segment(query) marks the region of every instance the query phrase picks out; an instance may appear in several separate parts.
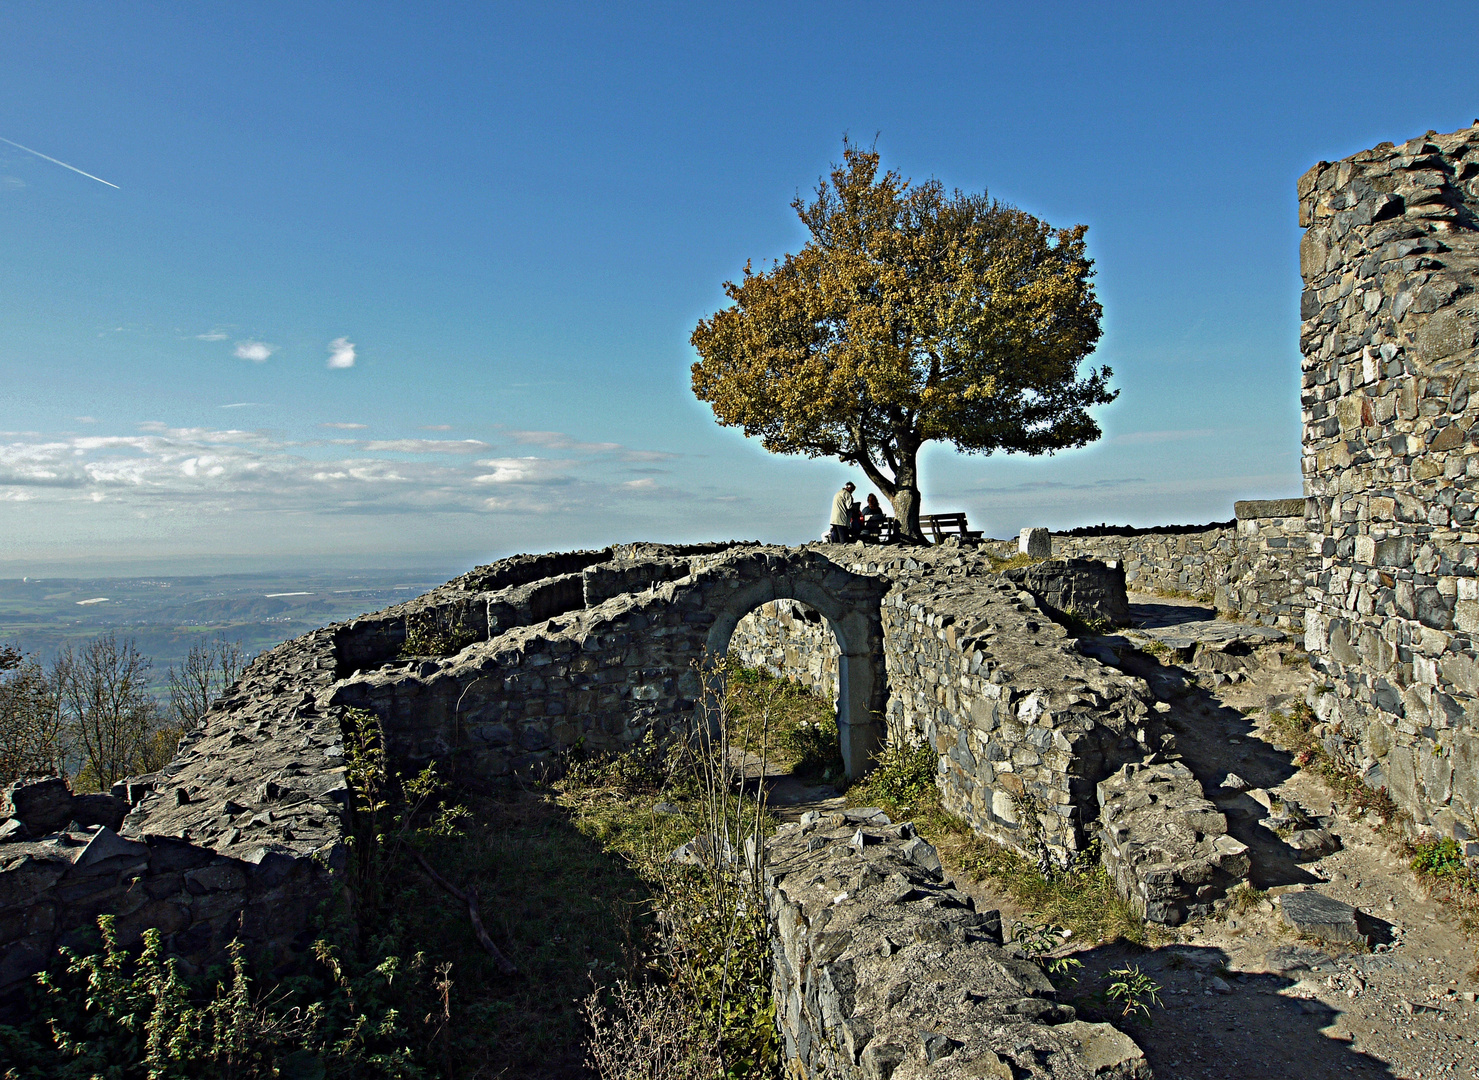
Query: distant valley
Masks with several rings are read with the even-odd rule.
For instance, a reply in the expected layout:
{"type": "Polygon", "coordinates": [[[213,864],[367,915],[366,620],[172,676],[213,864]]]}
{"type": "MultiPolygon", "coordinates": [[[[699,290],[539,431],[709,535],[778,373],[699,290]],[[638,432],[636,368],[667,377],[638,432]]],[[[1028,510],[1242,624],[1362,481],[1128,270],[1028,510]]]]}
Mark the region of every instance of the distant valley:
{"type": "Polygon", "coordinates": [[[132,637],[139,651],[152,659],[151,683],[162,689],[170,666],[179,665],[192,645],[219,639],[238,643],[248,657],[326,624],[347,619],[412,598],[453,575],[427,570],[365,570],[110,578],[50,578],[0,579],[0,639],[47,663],[68,643],[75,646],[107,630],[132,637]]]}

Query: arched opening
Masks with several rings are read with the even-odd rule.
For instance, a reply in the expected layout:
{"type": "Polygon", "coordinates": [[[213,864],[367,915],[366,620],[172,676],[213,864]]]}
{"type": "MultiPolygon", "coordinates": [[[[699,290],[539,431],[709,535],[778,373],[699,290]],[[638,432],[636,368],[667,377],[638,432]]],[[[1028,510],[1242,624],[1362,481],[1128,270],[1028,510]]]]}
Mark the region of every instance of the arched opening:
{"type": "Polygon", "coordinates": [[[802,579],[774,578],[750,582],[726,600],[711,626],[706,645],[706,656],[712,661],[726,655],[739,620],[772,600],[793,600],[804,606],[803,611],[815,612],[836,643],[835,704],[842,764],[849,781],[863,775],[885,742],[884,703],[886,684],[883,667],[882,628],[876,600],[871,605],[839,598],[815,582],[802,579]]]}

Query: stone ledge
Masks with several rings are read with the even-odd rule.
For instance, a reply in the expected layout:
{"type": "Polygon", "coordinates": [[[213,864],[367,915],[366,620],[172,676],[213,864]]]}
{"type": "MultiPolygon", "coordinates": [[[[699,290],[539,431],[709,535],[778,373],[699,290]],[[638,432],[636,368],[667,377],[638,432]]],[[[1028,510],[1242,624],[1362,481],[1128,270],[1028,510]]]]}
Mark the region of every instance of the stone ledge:
{"type": "Polygon", "coordinates": [[[1280,518],[1304,518],[1307,500],[1301,497],[1277,500],[1254,500],[1238,501],[1234,503],[1235,516],[1238,520],[1280,518]]]}

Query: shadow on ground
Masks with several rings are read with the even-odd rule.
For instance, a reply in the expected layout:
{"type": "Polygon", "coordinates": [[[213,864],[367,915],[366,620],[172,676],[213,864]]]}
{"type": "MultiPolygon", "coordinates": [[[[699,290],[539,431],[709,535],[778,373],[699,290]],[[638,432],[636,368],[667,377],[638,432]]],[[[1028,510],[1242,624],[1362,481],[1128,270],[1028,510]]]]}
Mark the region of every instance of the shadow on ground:
{"type": "Polygon", "coordinates": [[[1187,945],[1148,949],[1126,943],[1114,943],[1074,954],[1083,964],[1075,984],[1059,977],[1060,998],[1076,1008],[1084,1019],[1111,1021],[1135,1038],[1145,1051],[1157,1077],[1205,1080],[1257,1080],[1287,1077],[1308,1080],[1353,1076],[1394,1076],[1387,1063],[1324,1031],[1340,1017],[1338,1011],[1316,999],[1296,996],[1301,975],[1329,968],[1332,958],[1314,948],[1287,948],[1282,972],[1232,974],[1228,969],[1229,958],[1222,949],[1187,945]],[[1129,1016],[1104,994],[1115,979],[1110,972],[1133,965],[1161,987],[1162,1007],[1152,1007],[1148,1016],[1129,1016]]]}

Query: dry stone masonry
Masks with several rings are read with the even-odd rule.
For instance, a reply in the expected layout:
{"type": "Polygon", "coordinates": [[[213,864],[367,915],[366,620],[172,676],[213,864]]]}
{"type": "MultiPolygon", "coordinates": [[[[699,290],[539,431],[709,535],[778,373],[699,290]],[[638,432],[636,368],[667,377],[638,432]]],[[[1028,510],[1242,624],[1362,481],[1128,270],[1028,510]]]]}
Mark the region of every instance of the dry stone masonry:
{"type": "MultiPolygon", "coordinates": [[[[61,945],[82,942],[100,912],[114,913],[126,945],[154,925],[191,971],[218,961],[233,937],[277,972],[289,972],[311,943],[316,916],[340,894],[350,820],[348,762],[366,716],[400,771],[433,762],[455,784],[475,788],[558,771],[567,752],[621,750],[646,735],[687,731],[702,713],[700,667],[732,646],[743,659],[798,676],[836,699],[844,763],[857,775],[887,736],[934,748],[945,803],[983,834],[1042,860],[1070,863],[1095,829],[1101,785],[1123,767],[1174,752],[1174,738],[1159,728],[1147,686],[1081,648],[1057,620],[1123,621],[1125,571],[1081,559],[1053,560],[999,574],[984,553],[955,543],[924,550],[852,546],[645,545],[512,559],[478,569],[407,603],[312,633],[258,657],[158,775],[122,782],[112,795],[75,797],[55,780],[23,783],[9,791],[0,828],[0,992],[14,989],[61,945]]],[[[802,831],[821,878],[788,876],[773,892],[787,980],[777,982],[787,1033],[800,1061],[831,1061],[840,1037],[852,1075],[882,1076],[989,1066],[1006,1076],[1023,1054],[1057,1062],[1052,1075],[1145,1075],[1135,1046],[1108,1026],[1079,1024],[1032,966],[1001,952],[999,928],[938,880],[938,862],[922,840],[873,816],[802,831]],[[917,981],[879,989],[885,966],[835,950],[822,962],[813,955],[827,920],[885,934],[917,981]],[[807,893],[834,871],[860,880],[830,893],[825,911],[807,893]],[[819,961],[840,974],[818,998],[819,961]],[[937,1019],[923,1037],[906,1029],[927,1012],[937,1019]],[[856,851],[846,856],[828,829],[836,825],[856,851]],[[841,983],[844,960],[859,979],[852,991],[841,983]],[[957,980],[942,1013],[941,980],[957,980]],[[861,995],[843,1009],[830,993],[861,995]]],[[[1124,813],[1113,832],[1122,858],[1122,888],[1144,896],[1169,864],[1176,890],[1155,892],[1146,914],[1174,923],[1236,877],[1236,860],[1211,818],[1180,846],[1167,847],[1164,818],[1201,799],[1193,784],[1151,814],[1124,813]]]]}
{"type": "Polygon", "coordinates": [[[771,844],[766,879],[774,937],[774,993],[790,1076],[864,1080],[1048,1077],[1064,1080],[1148,1080],[1152,1072],[1135,1042],[1110,1025],[1079,1020],[1073,1007],[1059,1002],[1052,982],[1018,950],[1004,947],[1000,912],[975,912],[972,901],[943,877],[938,856],[906,823],[894,825],[878,810],[855,810],[825,817],[813,812],[781,828],[771,844]]]}
{"type": "Polygon", "coordinates": [[[1232,524],[1182,529],[1120,529],[1092,535],[1061,535],[1052,537],[1053,553],[1059,557],[1075,557],[1111,561],[1123,568],[1128,589],[1150,592],[1159,590],[1200,596],[1219,610],[1247,620],[1297,631],[1303,628],[1306,580],[1310,564],[1304,499],[1241,501],[1234,504],[1236,519],[1232,524]]]}
{"type": "Polygon", "coordinates": [[[1479,477],[1479,380],[1479,297],[1475,290],[1479,259],[1479,127],[1381,145],[1336,163],[1320,162],[1299,180],[1300,260],[1305,286],[1301,307],[1303,457],[1313,563],[1307,597],[1306,644],[1329,679],[1326,693],[1314,695],[1327,748],[1363,772],[1372,786],[1386,788],[1417,821],[1464,840],[1479,834],[1479,652],[1479,528],[1475,522],[1475,477],[1479,477]]]}
{"type": "Polygon", "coordinates": [[[332,875],[345,864],[344,810],[348,792],[340,718],[322,697],[336,679],[332,630],[321,630],[261,655],[181,746],[178,756],[160,773],[119,783],[111,795],[72,796],[60,779],[15,783],[7,790],[0,841],[0,999],[14,992],[63,945],[80,946],[92,939],[98,915],[113,914],[120,942],[133,946],[146,928],[157,928],[186,973],[197,973],[223,958],[226,943],[239,937],[269,970],[291,970],[311,943],[313,919],[334,893],[332,875]]]}
{"type": "Polygon", "coordinates": [[[1179,761],[1151,761],[1127,764],[1098,785],[1097,794],[1101,809],[1099,827],[1104,863],[1120,892],[1128,898],[1137,915],[1151,922],[1175,926],[1190,916],[1210,916],[1213,901],[1249,874],[1251,866],[1246,846],[1227,833],[1227,819],[1207,797],[1189,768],[1179,761]]]}

